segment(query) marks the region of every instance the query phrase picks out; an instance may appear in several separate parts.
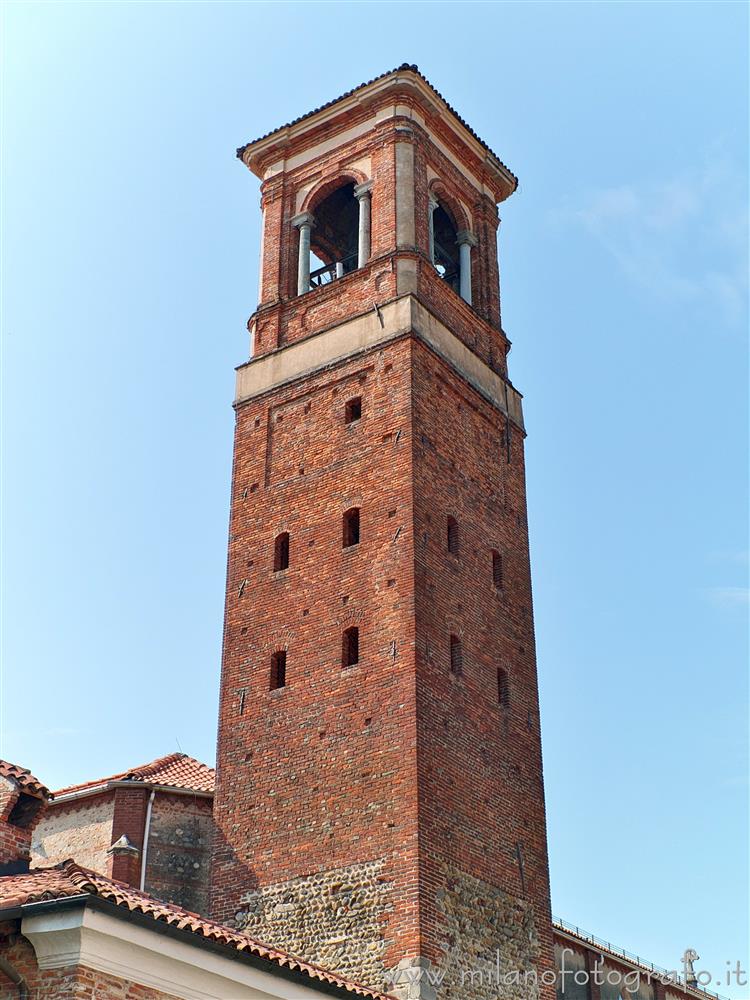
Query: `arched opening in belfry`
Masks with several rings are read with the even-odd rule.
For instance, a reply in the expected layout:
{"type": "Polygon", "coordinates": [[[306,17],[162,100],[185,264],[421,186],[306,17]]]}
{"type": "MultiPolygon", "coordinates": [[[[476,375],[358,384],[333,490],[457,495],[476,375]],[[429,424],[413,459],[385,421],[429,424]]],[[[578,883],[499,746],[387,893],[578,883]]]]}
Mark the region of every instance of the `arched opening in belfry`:
{"type": "Polygon", "coordinates": [[[457,239],[458,232],[452,216],[439,202],[433,211],[433,259],[435,267],[441,277],[456,293],[460,295],[460,254],[457,239]]]}
{"type": "Polygon", "coordinates": [[[317,287],[358,269],[359,204],[354,192],[355,184],[351,182],[339,187],[324,198],[313,210],[315,222],[310,238],[311,253],[310,258],[310,283],[312,287],[317,287]]]}

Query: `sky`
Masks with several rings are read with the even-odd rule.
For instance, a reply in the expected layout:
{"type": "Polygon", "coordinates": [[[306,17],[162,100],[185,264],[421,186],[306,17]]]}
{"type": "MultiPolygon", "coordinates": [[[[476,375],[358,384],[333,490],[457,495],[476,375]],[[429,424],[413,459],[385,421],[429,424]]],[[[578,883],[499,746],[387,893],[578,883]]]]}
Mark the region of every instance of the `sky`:
{"type": "Polygon", "coordinates": [[[418,67],[520,178],[519,191],[501,207],[500,248],[504,327],[512,341],[510,376],[525,396],[529,507],[554,913],[669,969],[693,946],[720,993],[734,999],[750,994],[725,982],[727,963],[747,958],[748,500],[747,217],[748,7],[739,3],[4,3],[3,17],[2,226],[2,752],[54,787],[126,769],[177,749],[214,762],[232,441],[234,368],[248,357],[246,322],[256,303],[260,216],[258,182],[235,158],[236,147],[405,61],[418,67]]]}

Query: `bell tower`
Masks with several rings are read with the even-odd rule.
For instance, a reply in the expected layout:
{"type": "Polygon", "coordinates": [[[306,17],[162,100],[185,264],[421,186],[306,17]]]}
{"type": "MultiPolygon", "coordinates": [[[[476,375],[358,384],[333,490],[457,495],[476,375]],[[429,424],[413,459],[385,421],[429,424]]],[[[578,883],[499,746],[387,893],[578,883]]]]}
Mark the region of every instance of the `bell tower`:
{"type": "Polygon", "coordinates": [[[260,180],[263,219],[259,304],[249,323],[252,358],[237,371],[235,436],[219,730],[211,916],[237,925],[261,940],[396,996],[472,1000],[501,995],[522,998],[555,996],[541,974],[553,967],[544,799],[526,511],[521,396],[506,377],[509,342],[501,329],[497,250],[498,204],[514,192],[518,180],[415,68],[406,64],[239,149],[238,156],[260,180]]]}

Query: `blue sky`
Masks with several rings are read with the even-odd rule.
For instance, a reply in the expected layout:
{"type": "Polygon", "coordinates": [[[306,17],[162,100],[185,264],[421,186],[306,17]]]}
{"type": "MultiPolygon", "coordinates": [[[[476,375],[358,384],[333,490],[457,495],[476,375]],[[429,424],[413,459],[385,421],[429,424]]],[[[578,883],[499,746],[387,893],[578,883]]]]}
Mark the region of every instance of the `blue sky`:
{"type": "MultiPolygon", "coordinates": [[[[422,71],[520,177],[520,189],[503,208],[500,247],[504,326],[513,342],[510,375],[525,395],[530,514],[554,910],[561,916],[670,968],[689,945],[716,976],[747,953],[747,123],[748,11],[744,4],[408,4],[39,4],[5,3],[3,114],[3,755],[28,766],[53,787],[135,765],[178,748],[210,762],[214,753],[232,434],[233,367],[247,358],[246,319],[255,306],[259,230],[258,183],[234,158],[235,147],[406,60],[422,71]]],[[[722,985],[717,991],[737,999],[749,991],[722,985]]]]}

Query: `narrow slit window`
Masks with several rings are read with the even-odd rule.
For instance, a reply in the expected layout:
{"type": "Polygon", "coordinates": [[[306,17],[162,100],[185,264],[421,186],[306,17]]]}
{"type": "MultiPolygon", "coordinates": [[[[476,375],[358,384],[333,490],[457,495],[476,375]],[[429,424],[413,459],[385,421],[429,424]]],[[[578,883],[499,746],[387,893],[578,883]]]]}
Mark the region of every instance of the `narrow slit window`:
{"type": "Polygon", "coordinates": [[[359,660],[359,628],[352,626],[344,631],[342,638],[342,667],[346,668],[358,664],[359,660]]]}
{"type": "Polygon", "coordinates": [[[270,689],[274,690],[282,688],[286,686],[286,664],[287,656],[286,651],[282,650],[275,652],[272,656],[271,663],[270,689]]]}
{"type": "Polygon", "coordinates": [[[282,532],[276,538],[274,544],[274,572],[285,570],[289,567],[290,541],[290,536],[288,532],[282,532]]]}
{"type": "Polygon", "coordinates": [[[497,551],[493,549],[492,554],[492,572],[493,584],[495,588],[500,589],[503,587],[503,562],[501,554],[497,551]]]}
{"type": "Polygon", "coordinates": [[[359,508],[352,508],[343,514],[343,534],[342,543],[344,549],[359,544],[360,540],[360,512],[359,508]]]}
{"type": "Polygon", "coordinates": [[[356,397],[346,402],[345,407],[345,424],[350,424],[359,421],[362,415],[362,401],[361,397],[356,397]]]}
{"type": "Polygon", "coordinates": [[[452,517],[447,517],[447,544],[448,552],[455,555],[458,555],[459,547],[459,530],[457,521],[452,517]]]}
{"type": "Polygon", "coordinates": [[[450,635],[450,672],[457,676],[462,674],[463,667],[462,646],[461,640],[455,635],[450,635]]]}
{"type": "Polygon", "coordinates": [[[503,668],[498,668],[497,673],[498,699],[498,704],[502,707],[507,708],[510,704],[510,689],[508,672],[503,668]]]}

